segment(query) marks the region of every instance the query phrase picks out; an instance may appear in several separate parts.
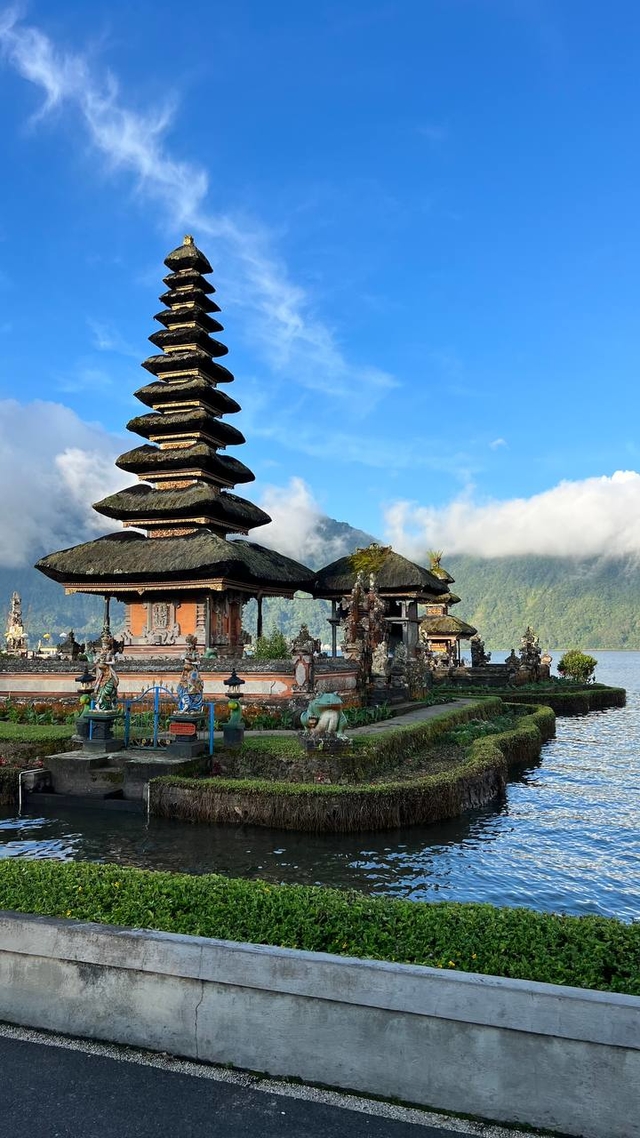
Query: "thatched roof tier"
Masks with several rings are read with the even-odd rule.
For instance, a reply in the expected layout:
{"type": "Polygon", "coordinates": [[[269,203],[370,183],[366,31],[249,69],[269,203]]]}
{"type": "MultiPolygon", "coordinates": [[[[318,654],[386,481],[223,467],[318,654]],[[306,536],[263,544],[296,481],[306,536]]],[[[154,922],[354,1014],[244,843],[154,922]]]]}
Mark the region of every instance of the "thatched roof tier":
{"type": "Polygon", "coordinates": [[[447,592],[437,597],[437,602],[440,604],[445,604],[451,606],[461,602],[461,598],[455,594],[450,592],[447,592]]]}
{"type": "Polygon", "coordinates": [[[154,315],[154,319],[168,328],[178,325],[191,324],[208,333],[219,333],[223,331],[223,327],[220,322],[191,304],[177,304],[171,309],[165,309],[154,315]]]}
{"type": "Polygon", "coordinates": [[[205,436],[214,443],[222,447],[242,444],[246,441],[244,436],[238,429],[215,416],[203,407],[183,410],[174,412],[169,410],[163,413],[151,413],[135,417],[127,423],[127,429],[149,439],[190,435],[205,436]]]}
{"type": "Polygon", "coordinates": [[[175,249],[165,258],[164,263],[173,273],[187,269],[202,274],[210,274],[213,270],[211,264],[203,253],[197,248],[191,235],[187,235],[184,239],[183,244],[175,249]]]}
{"type": "Polygon", "coordinates": [[[215,448],[206,443],[198,443],[187,447],[177,446],[164,449],[149,445],[142,446],[125,453],[116,460],[116,465],[123,470],[138,474],[148,480],[155,481],[155,477],[170,477],[192,472],[196,475],[207,475],[226,486],[254,481],[255,476],[242,462],[229,456],[218,454],[215,448]]]}
{"type": "Polygon", "coordinates": [[[214,339],[205,331],[193,323],[176,328],[163,329],[154,333],[148,337],[151,343],[164,351],[170,352],[174,348],[184,351],[193,346],[198,348],[215,358],[222,357],[228,353],[228,349],[225,345],[214,339]]]}
{"type": "Polygon", "coordinates": [[[441,580],[450,584],[454,583],[454,579],[440,563],[441,553],[430,553],[430,565],[429,567],[432,574],[436,576],[441,580]]]}
{"type": "MultiPolygon", "coordinates": [[[[439,600],[439,594],[447,592],[446,586],[430,573],[427,569],[412,562],[391,550],[376,573],[377,587],[382,596],[402,596],[424,601],[439,600]]],[[[350,593],[354,585],[357,573],[351,557],[347,556],[337,560],[320,570],[317,574],[313,592],[316,598],[337,599],[350,593]]]]}
{"type": "Polygon", "coordinates": [[[211,359],[209,353],[201,348],[196,347],[179,351],[173,351],[150,357],[143,361],[142,366],[156,376],[161,376],[166,373],[178,373],[182,375],[191,372],[199,373],[208,378],[214,383],[226,383],[233,382],[234,377],[232,373],[211,359]]]}
{"type": "Polygon", "coordinates": [[[202,403],[216,414],[227,414],[239,412],[241,408],[239,404],[223,391],[216,388],[206,379],[198,376],[181,379],[164,380],[160,379],[137,390],[134,394],[142,403],[153,408],[174,404],[185,404],[202,403]]]}
{"type": "Polygon", "coordinates": [[[150,591],[158,591],[172,583],[184,589],[238,587],[251,594],[292,596],[298,590],[311,591],[314,573],[305,566],[274,551],[244,540],[228,541],[207,529],[183,536],[151,537],[132,531],[120,532],[49,555],[39,560],[36,567],[46,575],[71,589],[139,598],[145,587],[150,591]]]}
{"type": "MultiPolygon", "coordinates": [[[[211,287],[206,291],[198,287],[190,286],[178,288],[171,288],[159,297],[160,301],[168,306],[175,307],[179,305],[191,304],[198,308],[202,313],[221,312],[219,305],[213,300],[208,297],[207,293],[214,291],[211,287]]],[[[173,278],[165,278],[170,281],[173,278]]]]}
{"type": "Polygon", "coordinates": [[[420,626],[421,633],[429,638],[441,636],[456,637],[463,639],[469,639],[476,634],[477,629],[463,621],[455,617],[449,615],[445,616],[428,616],[423,619],[420,626]]]}
{"type": "Polygon", "coordinates": [[[195,289],[202,293],[210,295],[216,292],[215,288],[206,277],[194,270],[189,269],[185,269],[170,273],[162,278],[164,283],[169,290],[178,290],[195,289]]]}
{"type": "Polygon", "coordinates": [[[226,491],[219,491],[209,484],[193,483],[182,488],[170,489],[155,489],[147,483],[139,483],[109,496],[94,504],[94,509],[108,517],[127,521],[131,524],[139,524],[143,521],[164,521],[168,518],[204,520],[218,532],[237,532],[246,533],[252,528],[267,524],[271,521],[270,516],[258,507],[242,498],[226,491]]]}

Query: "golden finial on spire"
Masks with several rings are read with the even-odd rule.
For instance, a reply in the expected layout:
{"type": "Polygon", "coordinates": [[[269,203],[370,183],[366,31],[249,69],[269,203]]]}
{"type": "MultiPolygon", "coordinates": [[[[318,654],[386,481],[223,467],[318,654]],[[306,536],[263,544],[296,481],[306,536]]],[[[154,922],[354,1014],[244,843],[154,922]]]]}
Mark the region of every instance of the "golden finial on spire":
{"type": "Polygon", "coordinates": [[[190,245],[190,246],[194,245],[194,239],[192,235],[188,234],[183,237],[185,238],[184,239],[183,244],[186,245],[190,245]]]}

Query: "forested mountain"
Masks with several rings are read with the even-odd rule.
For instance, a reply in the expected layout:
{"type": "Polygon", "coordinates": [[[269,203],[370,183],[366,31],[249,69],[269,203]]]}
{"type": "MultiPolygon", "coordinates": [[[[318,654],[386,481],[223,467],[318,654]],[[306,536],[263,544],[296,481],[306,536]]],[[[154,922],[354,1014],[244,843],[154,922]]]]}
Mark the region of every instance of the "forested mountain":
{"type": "MultiPolygon", "coordinates": [[[[486,559],[463,556],[447,557],[446,550],[442,561],[455,578],[454,591],[463,599],[453,613],[477,626],[490,648],[517,648],[524,628],[531,623],[544,646],[573,646],[585,649],[640,649],[640,559],[565,559],[545,557],[517,557],[486,559]]],[[[31,568],[17,570],[0,569],[0,643],[2,639],[12,591],[17,590],[22,596],[25,622],[32,647],[44,632],[49,632],[53,640],[73,627],[79,639],[99,633],[102,619],[102,600],[83,595],[65,596],[63,589],[31,568]]],[[[279,626],[287,636],[293,636],[304,621],[315,635],[329,642],[328,603],[298,598],[292,601],[272,599],[264,603],[264,631],[279,626]]],[[[319,526],[325,544],[309,561],[315,568],[373,540],[364,532],[328,518],[319,526]]],[[[255,626],[255,604],[247,605],[245,625],[251,631],[255,626]]],[[[122,610],[114,604],[114,628],[122,610]]]]}

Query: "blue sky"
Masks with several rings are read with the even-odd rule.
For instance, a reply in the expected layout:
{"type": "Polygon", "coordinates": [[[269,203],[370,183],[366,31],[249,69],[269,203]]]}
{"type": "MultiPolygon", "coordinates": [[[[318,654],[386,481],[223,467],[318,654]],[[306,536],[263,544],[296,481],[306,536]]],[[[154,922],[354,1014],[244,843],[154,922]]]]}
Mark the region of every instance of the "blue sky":
{"type": "MultiPolygon", "coordinates": [[[[640,478],[610,476],[639,468],[636,394],[640,361],[638,176],[640,8],[629,0],[606,6],[595,0],[278,0],[193,0],[189,3],[32,3],[0,17],[0,128],[4,144],[0,224],[0,456],[0,477],[28,460],[19,433],[38,450],[37,472],[26,476],[19,509],[69,514],[46,538],[87,525],[80,503],[112,478],[111,457],[128,443],[114,438],[137,408],[130,395],[141,383],[166,252],[191,231],[212,262],[247,445],[242,456],[258,476],[253,498],[267,498],[283,516],[278,537],[286,545],[296,508],[342,518],[416,552],[427,544],[511,553],[513,542],[550,552],[599,552],[625,532],[623,550],[640,548],[634,519],[640,508],[640,478]]],[[[7,505],[0,528],[16,533],[7,505]]]]}

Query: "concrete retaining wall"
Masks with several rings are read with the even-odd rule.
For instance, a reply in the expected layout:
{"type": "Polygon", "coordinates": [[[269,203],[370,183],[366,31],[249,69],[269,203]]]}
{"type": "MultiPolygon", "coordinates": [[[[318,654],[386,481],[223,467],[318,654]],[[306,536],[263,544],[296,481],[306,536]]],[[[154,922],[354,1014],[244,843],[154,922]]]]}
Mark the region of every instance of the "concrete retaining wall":
{"type": "Polygon", "coordinates": [[[208,1061],[307,1080],[505,1122],[519,1122],[591,1138],[639,1138],[640,999],[555,986],[266,947],[3,913],[0,917],[0,1019],[17,1024],[149,1048],[208,1061]]]}

